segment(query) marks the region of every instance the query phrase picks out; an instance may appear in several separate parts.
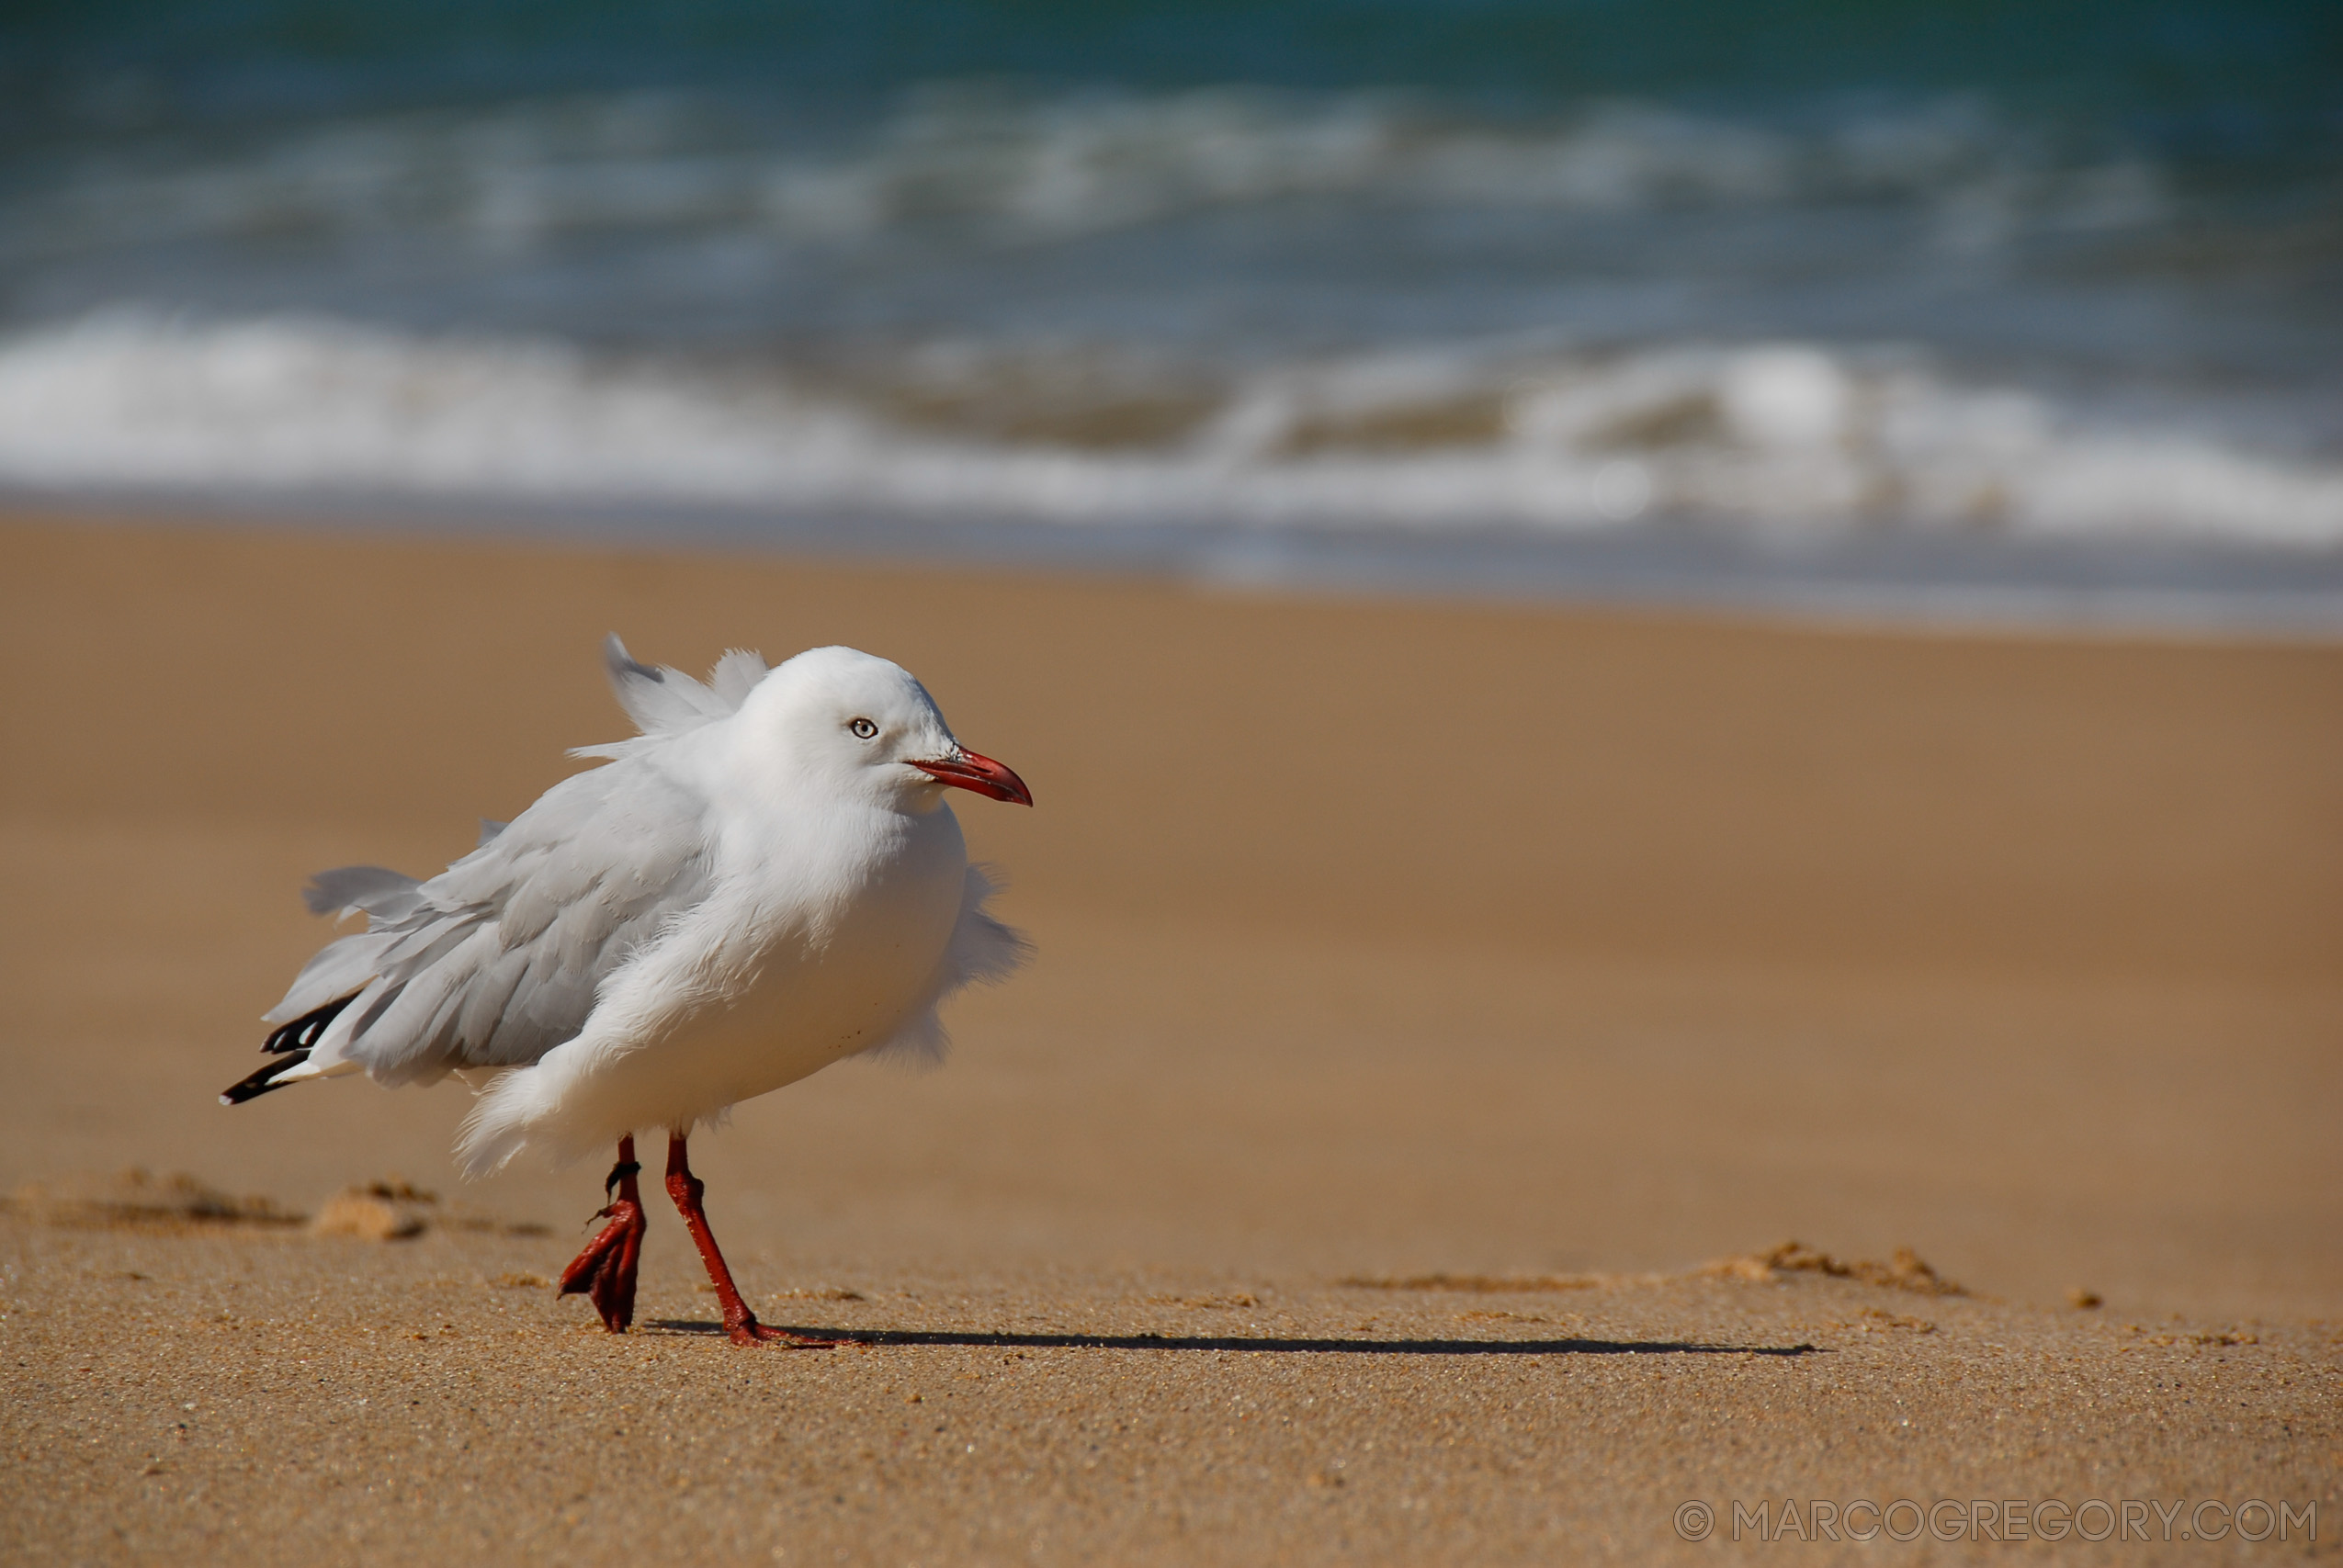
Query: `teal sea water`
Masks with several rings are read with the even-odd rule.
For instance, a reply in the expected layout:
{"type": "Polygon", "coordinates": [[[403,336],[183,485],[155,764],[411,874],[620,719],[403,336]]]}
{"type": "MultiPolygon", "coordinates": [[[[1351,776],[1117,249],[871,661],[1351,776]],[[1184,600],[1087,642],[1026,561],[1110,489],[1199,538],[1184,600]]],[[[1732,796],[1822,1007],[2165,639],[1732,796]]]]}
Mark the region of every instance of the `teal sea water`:
{"type": "Polygon", "coordinates": [[[19,3],[0,15],[0,486],[49,492],[274,495],[850,518],[1405,537],[2020,539],[2070,550],[2164,544],[2343,552],[2343,7],[2298,0],[1730,4],[1724,0],[1269,0],[1242,4],[667,3],[19,3]]]}

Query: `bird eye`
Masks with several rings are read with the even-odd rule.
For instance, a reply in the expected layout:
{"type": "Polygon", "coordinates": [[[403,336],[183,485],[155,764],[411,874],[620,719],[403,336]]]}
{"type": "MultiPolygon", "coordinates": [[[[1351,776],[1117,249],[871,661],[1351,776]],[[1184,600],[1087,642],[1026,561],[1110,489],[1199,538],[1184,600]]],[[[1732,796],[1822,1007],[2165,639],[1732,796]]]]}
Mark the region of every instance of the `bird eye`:
{"type": "Polygon", "coordinates": [[[871,720],[866,717],[855,717],[849,722],[848,728],[856,737],[866,740],[875,738],[878,732],[877,726],[871,720]]]}

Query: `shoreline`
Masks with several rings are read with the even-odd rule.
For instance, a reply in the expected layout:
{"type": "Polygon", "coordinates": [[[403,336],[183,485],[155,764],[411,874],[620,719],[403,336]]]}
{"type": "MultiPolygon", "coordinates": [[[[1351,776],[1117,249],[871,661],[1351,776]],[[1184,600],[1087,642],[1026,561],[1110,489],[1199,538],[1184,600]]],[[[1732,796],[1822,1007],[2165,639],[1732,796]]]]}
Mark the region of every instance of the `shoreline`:
{"type": "Polygon", "coordinates": [[[0,517],[52,518],[88,525],[265,527],[303,536],[720,555],[821,566],[958,570],[1176,584],[1244,592],[1711,615],[1783,626],[1924,635],[2169,638],[2330,643],[2343,641],[2343,551],[2184,540],[2025,538],[1988,531],[1785,529],[1655,519],[1607,529],[1333,527],[1194,522],[1078,523],[690,503],[264,492],[55,492],[0,487],[0,517]]]}

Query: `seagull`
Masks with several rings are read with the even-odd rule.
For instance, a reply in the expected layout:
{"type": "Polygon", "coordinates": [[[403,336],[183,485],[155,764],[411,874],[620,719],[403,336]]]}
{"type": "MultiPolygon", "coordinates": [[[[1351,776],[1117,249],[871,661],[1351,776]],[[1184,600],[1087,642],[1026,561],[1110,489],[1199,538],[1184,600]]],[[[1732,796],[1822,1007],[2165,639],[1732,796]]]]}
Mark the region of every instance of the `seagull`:
{"type": "Polygon", "coordinates": [[[835,1344],[760,1323],[743,1301],[709,1228],[686,1140],[739,1104],[858,1055],[940,1061],[946,1043],[938,1007],[965,985],[1004,978],[1027,957],[1025,939],[987,911],[996,885],[968,855],[948,789],[1031,807],[1032,793],[1013,771],[959,744],[924,686],[896,663],[844,647],[815,648],[770,669],[755,652],[730,651],[703,683],[673,669],[639,664],[614,633],[604,644],[608,678],[638,737],[572,750],[604,763],[557,783],[509,825],[483,821],[479,847],[425,882],[373,865],[320,872],[303,895],[312,912],[367,919],[312,956],[266,1021],[268,1063],[219,1097],[232,1106],[306,1080],[362,1072],[386,1087],[463,1078],[478,1096],[455,1150],[468,1178],[491,1174],[527,1149],[562,1162],[617,1143],[599,1232],[562,1275],[561,1294],[586,1293],[610,1333],[630,1326],[644,1218],[633,1142],[638,1129],[667,1129],[666,1188],[704,1261],[734,1343],[835,1344]]]}

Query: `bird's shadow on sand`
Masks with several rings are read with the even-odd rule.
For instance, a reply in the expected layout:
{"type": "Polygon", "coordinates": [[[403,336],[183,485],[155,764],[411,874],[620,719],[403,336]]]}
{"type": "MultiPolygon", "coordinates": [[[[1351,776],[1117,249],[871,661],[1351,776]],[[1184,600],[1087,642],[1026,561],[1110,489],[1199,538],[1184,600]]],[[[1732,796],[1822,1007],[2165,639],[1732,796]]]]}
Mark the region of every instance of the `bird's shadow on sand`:
{"type": "MultiPolygon", "coordinates": [[[[1752,1346],[1676,1340],[1614,1340],[1586,1338],[1496,1339],[1398,1339],[1157,1335],[1114,1335],[900,1330],[852,1330],[789,1325],[789,1332],[836,1339],[843,1344],[867,1347],[932,1347],[1024,1349],[1083,1348],[1152,1351],[1213,1351],[1403,1356],[1481,1356],[1736,1355],[1794,1358],[1825,1352],[1808,1342],[1787,1346],[1752,1346]]],[[[719,1323],[692,1320],[657,1320],[645,1326],[673,1334],[719,1337],[725,1331],[719,1323]]]]}

